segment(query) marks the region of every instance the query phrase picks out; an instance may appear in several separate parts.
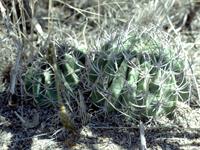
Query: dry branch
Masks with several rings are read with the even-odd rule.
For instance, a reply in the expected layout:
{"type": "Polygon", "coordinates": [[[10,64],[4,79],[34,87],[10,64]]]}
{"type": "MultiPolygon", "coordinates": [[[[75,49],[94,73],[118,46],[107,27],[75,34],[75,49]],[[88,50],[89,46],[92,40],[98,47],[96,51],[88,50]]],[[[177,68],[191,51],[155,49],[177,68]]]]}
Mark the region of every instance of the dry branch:
{"type": "Polygon", "coordinates": [[[8,36],[12,38],[18,50],[18,53],[16,61],[15,67],[12,74],[11,84],[10,93],[13,94],[14,94],[15,88],[16,77],[18,70],[19,63],[21,58],[22,50],[22,49],[17,37],[13,31],[8,19],[6,15],[6,10],[3,6],[1,2],[0,3],[0,7],[3,19],[3,21],[4,21],[7,28],[8,36]]]}

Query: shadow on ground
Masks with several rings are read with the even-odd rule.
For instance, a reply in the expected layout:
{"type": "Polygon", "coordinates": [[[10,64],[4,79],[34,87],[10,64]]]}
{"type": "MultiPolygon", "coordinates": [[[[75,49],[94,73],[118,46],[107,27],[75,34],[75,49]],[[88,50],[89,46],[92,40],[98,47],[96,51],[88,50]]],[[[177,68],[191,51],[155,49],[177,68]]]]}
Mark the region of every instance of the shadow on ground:
{"type": "MultiPolygon", "coordinates": [[[[10,150],[23,149],[29,150],[30,149],[88,149],[96,150],[103,149],[139,149],[140,141],[140,134],[139,129],[137,124],[132,123],[128,122],[124,122],[123,118],[119,116],[119,114],[114,113],[109,115],[106,119],[103,115],[97,118],[93,116],[86,126],[77,125],[80,134],[78,137],[68,132],[68,130],[63,127],[61,121],[56,114],[56,111],[52,109],[47,109],[35,108],[28,104],[23,104],[23,106],[18,104],[14,107],[8,105],[3,95],[1,98],[0,121],[0,149],[6,149],[10,150]],[[24,115],[24,120],[31,122],[32,120],[32,127],[24,125],[16,115],[16,111],[20,116],[24,115]],[[37,121],[37,116],[39,116],[37,121]]],[[[145,130],[146,143],[148,148],[153,149],[161,148],[163,149],[167,148],[174,149],[180,149],[182,148],[196,146],[196,147],[200,146],[200,141],[198,140],[200,133],[198,130],[188,130],[178,126],[174,125],[175,126],[164,127],[160,126],[156,128],[150,128],[145,130]]]]}

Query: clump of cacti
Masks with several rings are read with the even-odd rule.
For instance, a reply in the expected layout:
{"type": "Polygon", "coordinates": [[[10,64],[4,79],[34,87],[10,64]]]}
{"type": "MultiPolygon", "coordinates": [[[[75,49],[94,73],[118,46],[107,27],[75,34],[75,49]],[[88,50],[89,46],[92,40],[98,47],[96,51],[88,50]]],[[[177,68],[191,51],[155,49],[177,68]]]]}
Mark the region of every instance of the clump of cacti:
{"type": "MultiPolygon", "coordinates": [[[[50,50],[48,46],[43,54],[40,53],[38,57],[29,64],[29,68],[25,76],[25,90],[28,96],[34,99],[37,105],[37,106],[42,107],[58,107],[57,93],[56,89],[55,80],[55,74],[54,74],[52,50],[50,50]]],[[[84,67],[85,59],[85,51],[81,49],[81,50],[77,49],[74,47],[67,44],[60,45],[62,46],[57,47],[57,64],[60,80],[61,78],[61,94],[63,97],[63,99],[72,97],[76,95],[77,90],[79,86],[80,76],[84,67]]]]}
{"type": "Polygon", "coordinates": [[[128,119],[133,118],[146,118],[154,116],[165,115],[171,114],[175,111],[176,101],[185,101],[188,97],[188,86],[186,74],[185,58],[181,56],[181,49],[166,37],[165,33],[160,31],[156,26],[150,30],[140,30],[136,28],[130,28],[126,31],[116,31],[118,32],[112,40],[112,38],[96,52],[96,56],[90,67],[91,68],[88,72],[88,84],[92,90],[91,98],[96,105],[105,107],[108,113],[117,110],[127,116],[128,119]]]}
{"type": "MultiPolygon", "coordinates": [[[[114,33],[106,43],[98,49],[92,50],[87,52],[84,50],[79,50],[71,46],[65,45],[64,47],[61,45],[57,47],[57,63],[59,76],[64,87],[65,88],[61,88],[61,95],[69,99],[77,96],[77,91],[84,93],[86,93],[95,105],[104,107],[104,110],[109,113],[115,110],[119,111],[129,119],[148,118],[148,117],[171,114],[174,112],[176,105],[176,101],[185,101],[188,97],[188,84],[186,74],[186,65],[184,55],[180,47],[170,40],[165,33],[155,26],[149,30],[145,29],[139,29],[135,27],[131,27],[129,22],[127,29],[116,30],[114,33]],[[81,81],[82,86],[79,85],[81,81]]],[[[25,85],[26,93],[34,98],[38,106],[47,106],[52,105],[56,107],[58,103],[55,85],[55,81],[52,64],[53,58],[47,48],[47,52],[39,57],[29,66],[29,70],[25,77],[25,85]]]]}

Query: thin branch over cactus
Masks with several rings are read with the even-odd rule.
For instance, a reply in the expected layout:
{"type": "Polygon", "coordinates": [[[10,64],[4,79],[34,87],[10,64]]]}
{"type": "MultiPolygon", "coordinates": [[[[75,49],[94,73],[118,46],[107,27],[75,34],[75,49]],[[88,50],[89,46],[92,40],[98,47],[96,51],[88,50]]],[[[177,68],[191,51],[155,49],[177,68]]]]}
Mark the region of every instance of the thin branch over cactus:
{"type": "Polygon", "coordinates": [[[48,51],[51,51],[52,52],[53,64],[55,79],[56,84],[57,94],[58,99],[61,113],[61,117],[64,124],[67,129],[74,134],[77,135],[77,133],[73,126],[71,124],[68,117],[67,113],[66,108],[63,103],[62,100],[60,93],[60,79],[58,75],[57,62],[56,56],[56,52],[53,42],[49,43],[49,46],[48,51]]]}

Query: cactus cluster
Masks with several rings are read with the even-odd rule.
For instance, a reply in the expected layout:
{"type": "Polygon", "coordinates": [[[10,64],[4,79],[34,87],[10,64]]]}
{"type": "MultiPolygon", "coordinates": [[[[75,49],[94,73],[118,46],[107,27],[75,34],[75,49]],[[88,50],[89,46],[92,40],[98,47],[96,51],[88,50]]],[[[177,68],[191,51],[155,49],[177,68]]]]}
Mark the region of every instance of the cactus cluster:
{"type": "MultiPolygon", "coordinates": [[[[146,118],[154,116],[172,114],[175,109],[176,101],[185,101],[188,97],[188,84],[186,74],[185,60],[178,46],[168,39],[168,37],[156,27],[154,27],[150,30],[139,29],[135,27],[129,28],[125,31],[121,30],[116,30],[115,34],[102,46],[98,49],[88,51],[84,50],[79,50],[71,46],[58,47],[57,57],[59,74],[65,88],[63,97],[73,95],[80,87],[82,92],[86,92],[95,105],[102,106],[109,113],[116,110],[126,115],[127,119],[134,118],[146,118]],[[81,81],[84,86],[78,86],[81,81]],[[92,54],[93,59],[89,58],[92,54]]],[[[34,97],[38,106],[45,106],[52,105],[56,106],[58,104],[54,78],[51,65],[52,61],[51,53],[47,50],[46,55],[38,57],[29,67],[29,70],[25,77],[25,87],[27,95],[34,97]]]]}

